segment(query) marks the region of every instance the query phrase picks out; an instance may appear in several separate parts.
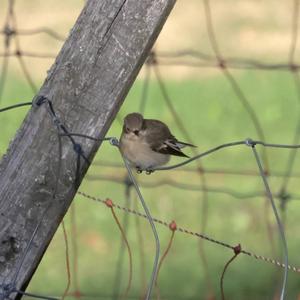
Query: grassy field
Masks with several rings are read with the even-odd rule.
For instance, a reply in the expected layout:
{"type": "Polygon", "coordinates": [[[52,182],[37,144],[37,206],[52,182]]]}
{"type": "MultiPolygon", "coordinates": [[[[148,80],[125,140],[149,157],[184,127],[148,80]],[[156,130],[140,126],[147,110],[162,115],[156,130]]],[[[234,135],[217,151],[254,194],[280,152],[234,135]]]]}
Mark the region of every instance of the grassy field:
{"type": "MultiPolygon", "coordinates": [[[[251,138],[259,139],[252,120],[226,80],[218,70],[181,67],[163,67],[161,71],[171,99],[199,152],[205,151],[220,144],[251,138]]],[[[225,55],[260,58],[265,61],[286,61],[289,46],[290,18],[291,6],[273,1],[258,4],[251,1],[226,1],[226,5],[221,1],[211,1],[219,40],[225,55]]],[[[81,291],[99,299],[114,299],[116,266],[120,245],[120,234],[109,210],[102,204],[93,202],[78,195],[74,201],[73,208],[76,212],[78,255],[78,280],[81,291]]],[[[265,213],[266,197],[249,197],[239,198],[228,194],[209,191],[206,234],[216,239],[235,245],[241,243],[243,249],[263,255],[280,259],[277,228],[272,212],[265,213]],[[267,233],[266,215],[270,221],[276,244],[273,248],[267,233]]],[[[264,131],[267,143],[293,143],[299,114],[299,104],[292,75],[288,72],[252,71],[232,71],[234,76],[251,104],[264,131]]],[[[171,250],[161,270],[158,280],[162,299],[208,299],[209,288],[199,253],[199,239],[177,232],[171,250]]],[[[281,284],[282,271],[274,266],[246,256],[240,255],[229,268],[225,278],[226,299],[271,299],[281,284]]],[[[171,186],[166,185],[152,188],[142,187],[142,192],[153,215],[167,222],[174,220],[180,226],[199,232],[203,221],[203,192],[186,190],[171,186]]],[[[211,53],[204,25],[203,9],[198,0],[190,0],[188,7],[184,1],[179,1],[155,47],[160,51],[192,48],[211,53]]],[[[126,169],[100,166],[99,162],[123,163],[116,149],[104,142],[79,190],[104,199],[108,197],[121,206],[126,206],[125,187],[119,183],[95,179],[96,176],[111,176],[123,180],[126,176],[126,169]]],[[[43,23],[66,35],[72,23],[80,11],[83,1],[53,1],[58,4],[52,10],[45,1],[31,0],[29,6],[27,0],[18,0],[19,27],[31,28],[43,23]],[[64,13],[69,6],[68,16],[64,13]],[[27,18],[29,13],[35,17],[27,18]]],[[[62,229],[58,229],[29,287],[29,291],[47,295],[61,296],[67,283],[65,248],[62,229]]],[[[134,299],[143,294],[145,282],[149,279],[154,253],[154,241],[148,223],[144,220],[140,220],[145,252],[146,272],[141,271],[142,264],[138,239],[137,217],[128,214],[129,229],[128,235],[133,257],[133,278],[130,296],[134,299]]],[[[202,159],[204,170],[231,169],[238,171],[258,171],[257,166],[250,147],[245,146],[221,150],[202,159]]],[[[300,266],[299,251],[299,178],[289,180],[288,191],[292,196],[286,211],[286,229],[291,265],[300,266]]],[[[239,194],[263,193],[264,189],[261,178],[253,176],[206,173],[206,185],[212,189],[227,189],[239,194]]],[[[161,119],[168,124],[177,138],[185,140],[164,101],[157,82],[152,78],[144,117],[161,119]]],[[[31,100],[33,95],[21,74],[16,62],[12,60],[1,107],[31,100]]],[[[205,241],[203,245],[206,252],[210,277],[216,298],[220,299],[219,281],[225,264],[233,254],[230,250],[205,241]]],[[[0,114],[1,133],[0,154],[4,153],[29,108],[20,109],[0,114]]],[[[184,184],[202,186],[198,174],[179,170],[157,172],[151,175],[137,175],[138,180],[149,184],[169,180],[184,184]]],[[[144,79],[143,70],[130,92],[119,113],[120,120],[129,112],[139,110],[144,79]]],[[[39,35],[34,37],[25,37],[21,44],[28,50],[36,50],[34,45],[38,44],[41,52],[57,52],[62,44],[50,41],[47,37],[39,35]]],[[[276,172],[285,172],[290,150],[268,149],[267,153],[271,175],[276,172]]],[[[41,84],[51,61],[38,61],[28,58],[27,62],[35,80],[41,84]]],[[[289,272],[287,299],[297,299],[300,292],[299,275],[289,272]]],[[[163,251],[167,247],[171,232],[164,227],[157,225],[163,251]]],[[[277,176],[269,176],[271,190],[277,195],[284,179],[277,176]]],[[[69,212],[64,219],[69,237],[71,262],[74,256],[71,240],[71,216],[69,212]]],[[[126,287],[128,272],[128,258],[125,254],[122,276],[121,293],[126,287]]],[[[116,119],[107,135],[119,137],[122,128],[116,119]]],[[[142,208],[136,198],[135,192],[131,191],[130,206],[142,212],[142,208]]],[[[294,173],[299,172],[299,159],[297,156],[294,166],[294,173]]],[[[125,213],[117,211],[118,217],[123,220],[125,213]]],[[[74,290],[74,271],[72,266],[72,290],[74,290]]],[[[0,16],[6,7],[0,4],[0,16]]],[[[181,158],[174,158],[171,163],[180,162],[181,158]]],[[[192,155],[188,148],[185,153],[192,155]]],[[[258,146],[260,156],[262,148],[258,146]]]]}
{"type": "MultiPolygon", "coordinates": [[[[222,76],[217,75],[212,78],[192,81],[167,81],[166,84],[176,108],[199,150],[203,151],[223,143],[257,137],[250,118],[222,76]]],[[[78,231],[79,257],[79,280],[81,289],[90,294],[112,295],[115,269],[120,243],[120,235],[109,211],[104,205],[91,202],[78,195],[75,200],[78,231]]],[[[292,143],[297,117],[297,102],[291,74],[286,73],[262,73],[252,72],[235,74],[242,88],[248,96],[260,120],[268,142],[277,143],[292,143]]],[[[259,197],[240,199],[221,193],[208,193],[209,207],[208,214],[207,235],[234,245],[241,243],[243,248],[271,257],[275,249],[271,249],[266,230],[264,209],[265,197],[259,197]]],[[[207,291],[202,265],[199,254],[199,243],[197,238],[176,233],[174,244],[159,277],[159,283],[162,295],[166,295],[166,299],[203,299],[207,291]]],[[[225,280],[226,294],[229,299],[269,299],[279,284],[280,270],[271,265],[247,257],[241,256],[230,268],[225,280]]],[[[163,186],[156,188],[143,188],[142,191],[153,215],[168,222],[174,219],[179,225],[195,231],[200,230],[203,192],[181,190],[170,186],[163,186]]],[[[30,290],[50,294],[61,294],[66,284],[65,249],[61,228],[53,240],[30,286],[30,290]]],[[[211,155],[202,160],[203,166],[208,169],[258,170],[250,148],[243,146],[230,149],[226,149],[211,155]]],[[[263,190],[261,179],[257,177],[207,174],[206,178],[208,187],[227,188],[240,193],[250,193],[263,190]]],[[[164,102],[157,84],[153,79],[150,85],[145,117],[158,118],[168,123],[178,138],[183,138],[164,102]]],[[[125,206],[124,187],[116,183],[86,179],[80,189],[103,199],[109,197],[119,204],[125,206]]],[[[205,241],[204,245],[208,255],[209,268],[215,292],[219,295],[219,282],[223,266],[233,253],[228,250],[205,241]]],[[[299,208],[296,200],[289,203],[287,211],[287,238],[289,242],[290,258],[291,264],[299,265],[297,237],[299,208]]],[[[130,295],[135,296],[140,295],[141,289],[140,259],[136,228],[136,217],[129,215],[130,224],[128,236],[133,253],[133,285],[130,295]]],[[[2,127],[1,152],[3,153],[24,115],[26,108],[0,115],[2,127]]],[[[149,183],[168,179],[187,184],[199,184],[199,176],[178,170],[137,176],[143,181],[149,183]]],[[[14,89],[9,86],[4,99],[17,102],[30,99],[30,94],[23,83],[14,78],[10,78],[9,85],[14,85],[14,89]]],[[[143,82],[140,80],[135,83],[120,112],[120,117],[131,111],[138,110],[143,82]]],[[[271,174],[276,171],[285,171],[289,150],[268,150],[271,174]]],[[[147,265],[146,279],[148,278],[154,253],[154,242],[147,223],[141,219],[147,265]]],[[[95,165],[90,168],[87,178],[97,175],[125,178],[126,172],[124,168],[114,169],[95,165]]],[[[103,144],[94,161],[122,162],[117,151],[108,144],[103,144]]],[[[295,299],[298,290],[298,275],[291,273],[289,279],[289,299],[295,299]]],[[[164,227],[158,226],[163,250],[166,247],[170,234],[164,227]]],[[[271,190],[277,193],[281,185],[282,178],[270,177],[271,190]]],[[[291,194],[298,194],[297,179],[292,179],[288,188],[291,194]]],[[[108,135],[120,136],[120,125],[115,121],[108,135]]],[[[277,231],[273,216],[269,213],[275,236],[277,231]]],[[[142,211],[132,191],[132,205],[136,205],[142,211]]],[[[68,215],[65,221],[70,234],[70,220],[68,215]]],[[[123,218],[123,213],[117,212],[119,217],[123,218]]],[[[300,165],[297,159],[295,166],[300,165]]],[[[173,159],[173,163],[181,159],[173,159]]],[[[122,275],[126,278],[126,270],[122,275]]],[[[122,282],[124,289],[126,280],[122,282]]]]}

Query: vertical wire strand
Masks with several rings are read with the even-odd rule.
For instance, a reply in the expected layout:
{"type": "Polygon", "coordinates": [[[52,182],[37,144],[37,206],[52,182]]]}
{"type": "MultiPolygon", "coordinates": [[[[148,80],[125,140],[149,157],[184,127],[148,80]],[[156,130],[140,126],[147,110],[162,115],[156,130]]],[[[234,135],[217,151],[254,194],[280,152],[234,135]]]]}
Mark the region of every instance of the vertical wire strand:
{"type": "MultiPolygon", "coordinates": [[[[296,92],[297,103],[298,109],[298,118],[293,139],[293,144],[298,144],[300,139],[300,85],[299,74],[298,69],[294,68],[295,60],[295,55],[297,47],[298,38],[299,8],[299,0],[293,0],[293,2],[291,32],[290,50],[288,56],[290,67],[296,92]]],[[[280,189],[282,196],[286,193],[291,177],[294,167],[297,154],[297,149],[290,149],[286,164],[285,172],[285,176],[282,181],[280,189]]],[[[287,215],[287,203],[284,198],[285,197],[280,197],[281,204],[280,207],[283,229],[287,228],[286,227],[287,215]]]]}
{"type": "MultiPolygon", "coordinates": [[[[140,218],[135,218],[135,225],[137,238],[139,247],[139,251],[140,263],[139,262],[140,268],[141,288],[140,295],[140,299],[142,299],[145,294],[147,284],[146,281],[146,276],[145,257],[145,247],[143,234],[141,226],[140,218]]],[[[136,195],[133,200],[134,200],[134,210],[138,211],[137,210],[138,205],[138,200],[136,195]]]]}
{"type": "MultiPolygon", "coordinates": [[[[15,42],[17,58],[19,62],[21,69],[31,89],[34,94],[37,92],[37,88],[27,67],[22,56],[22,53],[19,38],[17,34],[14,37],[14,42],[15,42]]],[[[14,10],[12,10],[11,15],[11,19],[13,27],[13,28],[17,33],[17,23],[16,16],[14,10]]]]}
{"type": "Polygon", "coordinates": [[[265,218],[267,219],[265,223],[266,228],[268,237],[269,237],[270,247],[271,252],[274,257],[276,256],[276,244],[274,234],[273,225],[270,219],[269,212],[269,211],[271,208],[268,199],[265,199],[268,201],[264,201],[263,211],[264,217],[265,218]]]}
{"type": "Polygon", "coordinates": [[[79,259],[78,250],[78,244],[77,239],[78,237],[76,213],[76,203],[74,202],[71,207],[70,215],[71,227],[71,241],[73,253],[72,267],[73,267],[74,288],[74,292],[75,298],[79,298],[81,294],[80,289],[78,277],[79,272],[78,267],[78,257],[79,259]]]}
{"type": "MultiPolygon", "coordinates": [[[[124,244],[124,239],[122,234],[120,241],[120,244],[118,257],[115,272],[115,277],[114,282],[112,299],[116,299],[115,300],[119,298],[120,289],[122,281],[122,268],[123,266],[125,249],[124,244]]],[[[126,236],[128,232],[129,221],[129,217],[126,213],[123,217],[122,224],[121,228],[122,226],[124,233],[125,237],[126,236]]],[[[126,188],[125,193],[125,207],[126,207],[130,209],[130,193],[126,188]]],[[[126,247],[126,242],[125,245],[126,247]]]]}
{"type": "MultiPolygon", "coordinates": [[[[167,106],[171,112],[179,129],[187,141],[192,144],[193,142],[191,137],[189,133],[176,110],[173,105],[161,76],[159,69],[155,63],[153,66],[154,72],[160,88],[164,100],[167,106]]],[[[200,231],[205,232],[206,231],[208,216],[208,211],[209,207],[208,196],[206,189],[206,180],[205,171],[201,162],[197,160],[196,164],[197,168],[197,172],[199,175],[200,181],[203,187],[202,195],[203,197],[201,203],[201,225],[200,231]]],[[[199,239],[199,247],[200,257],[202,261],[204,267],[206,282],[209,288],[209,293],[214,294],[211,279],[209,272],[207,258],[205,250],[204,251],[203,241],[199,239]]],[[[191,150],[195,156],[198,154],[197,149],[192,148],[191,150]]]]}
{"type": "Polygon", "coordinates": [[[294,63],[295,53],[297,45],[298,37],[298,30],[299,12],[299,0],[293,0],[293,7],[292,12],[293,16],[292,17],[291,36],[291,42],[289,52],[289,63],[292,65],[294,63]]]}
{"type": "Polygon", "coordinates": [[[265,174],[258,154],[256,150],[255,145],[253,145],[252,148],[253,153],[259,169],[267,195],[270,201],[275,217],[278,227],[280,236],[282,241],[284,260],[284,275],[281,292],[280,300],[284,300],[285,298],[285,292],[287,280],[288,272],[288,251],[287,244],[285,236],[284,229],[282,224],[273,199],[272,193],[269,186],[268,181],[265,174]]]}
{"type": "Polygon", "coordinates": [[[64,220],[62,220],[61,224],[62,226],[63,236],[65,244],[65,256],[66,262],[67,280],[67,284],[65,288],[64,292],[62,296],[62,300],[64,300],[68,293],[70,288],[71,282],[71,276],[70,265],[69,248],[68,236],[67,233],[64,220]]]}
{"type": "Polygon", "coordinates": [[[0,76],[0,102],[1,104],[4,92],[4,87],[6,82],[8,66],[9,62],[9,56],[7,56],[6,48],[5,51],[1,67],[0,76]]]}
{"type": "Polygon", "coordinates": [[[8,1],[8,9],[6,13],[4,25],[4,35],[5,33],[4,40],[4,55],[1,67],[0,86],[0,102],[2,101],[2,97],[4,92],[4,87],[6,82],[7,74],[8,67],[10,58],[8,54],[10,49],[11,43],[11,35],[8,33],[5,34],[6,30],[11,30],[10,28],[10,24],[13,11],[13,7],[14,3],[13,1],[8,1]]]}
{"type": "Polygon", "coordinates": [[[146,104],[149,97],[148,93],[150,80],[151,76],[151,69],[149,65],[147,64],[145,64],[145,78],[143,84],[141,98],[139,107],[139,111],[143,116],[145,112],[145,110],[146,104]]]}
{"type": "MultiPolygon", "coordinates": [[[[212,15],[210,5],[210,0],[204,0],[203,3],[204,3],[206,26],[207,30],[209,39],[214,53],[218,62],[222,72],[230,84],[233,91],[248,113],[252,122],[257,133],[259,138],[263,141],[265,141],[265,135],[264,131],[256,114],[253,108],[249,102],[246,96],[235,79],[230,72],[227,67],[224,59],[219,48],[219,45],[217,41],[215,32],[213,24],[212,15]]],[[[263,158],[265,166],[267,172],[269,172],[269,165],[267,153],[265,149],[263,149],[263,158]]]]}
{"type": "Polygon", "coordinates": [[[225,300],[224,284],[224,280],[225,274],[230,264],[235,260],[239,253],[235,253],[229,260],[225,265],[225,266],[221,275],[220,283],[221,293],[222,300],[225,300]]]}
{"type": "MultiPolygon", "coordinates": [[[[288,58],[290,67],[294,81],[296,91],[296,95],[298,102],[298,113],[300,109],[299,107],[300,101],[300,84],[299,73],[297,69],[294,69],[295,59],[295,53],[297,46],[298,39],[299,7],[299,0],[294,0],[293,3],[292,21],[291,32],[291,41],[289,54],[288,58]]],[[[292,173],[295,160],[296,159],[297,149],[292,149],[289,154],[286,169],[285,176],[282,183],[281,189],[284,193],[288,185],[292,173]]],[[[298,115],[298,120],[295,133],[293,140],[294,145],[299,143],[300,137],[300,115],[298,115]]]]}
{"type": "Polygon", "coordinates": [[[155,284],[157,292],[157,299],[159,300],[160,298],[160,291],[158,283],[159,274],[163,263],[165,260],[165,259],[169,253],[171,248],[173,244],[175,234],[175,230],[172,230],[170,239],[169,240],[168,244],[159,262],[158,268],[157,277],[155,281],[155,284]]]}
{"type": "Polygon", "coordinates": [[[136,180],[133,174],[129,165],[119,148],[119,143],[117,139],[113,139],[112,141],[111,139],[111,144],[117,147],[121,155],[123,160],[129,176],[131,180],[139,198],[145,212],[150,225],[152,230],[155,241],[155,255],[153,265],[152,272],[147,292],[145,299],[148,300],[152,297],[151,296],[157,274],[159,260],[160,252],[160,243],[157,231],[153,219],[146,203],[143,197],[136,180]]]}
{"type": "Polygon", "coordinates": [[[126,246],[128,254],[129,262],[129,273],[127,286],[125,291],[121,298],[123,300],[123,299],[127,299],[129,291],[130,291],[132,280],[132,255],[130,246],[123,227],[122,226],[114,210],[113,206],[111,206],[111,211],[114,219],[121,233],[122,238],[126,246]]]}
{"type": "MultiPolygon", "coordinates": [[[[248,114],[256,132],[259,138],[263,141],[265,141],[265,133],[262,127],[258,117],[254,109],[250,103],[247,97],[243,91],[235,78],[232,74],[228,69],[225,61],[221,53],[217,39],[212,18],[212,14],[210,4],[210,0],[204,0],[204,5],[206,25],[207,30],[211,45],[214,53],[218,62],[221,71],[227,80],[237,98],[240,102],[248,114]]],[[[267,174],[270,174],[269,160],[268,155],[266,148],[262,148],[262,156],[264,163],[265,170],[263,171],[267,174]]],[[[266,215],[265,221],[267,230],[268,238],[271,245],[273,242],[273,238],[272,233],[267,229],[272,227],[266,215]]]]}
{"type": "Polygon", "coordinates": [[[141,193],[138,185],[127,162],[125,158],[123,157],[124,162],[129,175],[133,183],[141,203],[146,214],[152,230],[155,239],[155,243],[156,247],[155,256],[153,264],[153,268],[151,278],[148,287],[147,294],[145,299],[148,300],[151,298],[151,294],[153,289],[154,283],[157,276],[158,266],[160,251],[160,243],[156,227],[152,218],[151,214],[143,197],[141,193]]]}

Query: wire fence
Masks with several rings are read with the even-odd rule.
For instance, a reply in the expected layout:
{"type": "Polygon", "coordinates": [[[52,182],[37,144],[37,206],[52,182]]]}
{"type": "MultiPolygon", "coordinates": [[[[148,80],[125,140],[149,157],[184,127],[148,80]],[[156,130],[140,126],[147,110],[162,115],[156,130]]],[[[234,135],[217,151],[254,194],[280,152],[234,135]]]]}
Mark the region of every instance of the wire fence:
{"type": "MultiPolygon", "coordinates": [[[[219,289],[222,299],[226,299],[226,275],[229,266],[241,253],[262,263],[269,263],[285,270],[280,281],[279,299],[285,299],[288,270],[299,273],[300,268],[290,263],[285,235],[287,228],[287,203],[300,199],[300,194],[289,189],[291,179],[298,179],[300,175],[295,167],[297,150],[300,146],[300,118],[298,114],[296,128],[291,144],[269,143],[264,128],[253,105],[233,74],[232,70],[279,71],[290,72],[296,89],[298,105],[300,101],[299,66],[295,60],[298,35],[299,1],[293,1],[290,49],[287,62],[273,64],[257,60],[245,58],[225,57],[222,53],[214,27],[213,1],[203,0],[203,8],[207,31],[213,54],[204,53],[197,50],[187,49],[164,52],[153,50],[149,55],[144,67],[145,71],[141,98],[137,110],[144,114],[149,106],[150,83],[155,80],[162,96],[162,101],[172,116],[178,130],[187,142],[194,143],[192,136],[176,107],[161,70],[161,66],[185,66],[193,68],[215,68],[221,72],[250,119],[258,140],[246,139],[222,144],[218,143],[206,151],[199,153],[197,149],[192,149],[194,155],[185,161],[152,170],[155,174],[160,173],[176,174],[180,172],[197,176],[197,183],[192,183],[168,177],[154,181],[137,179],[125,159],[120,163],[105,161],[94,161],[93,166],[108,167],[114,170],[125,169],[127,176],[88,174],[86,178],[87,182],[110,181],[124,185],[127,207],[117,204],[110,195],[104,200],[82,191],[78,191],[78,196],[104,204],[111,210],[112,218],[121,234],[121,240],[115,275],[113,295],[98,294],[94,295],[85,294],[80,288],[79,269],[78,265],[80,244],[77,238],[78,232],[77,220],[80,215],[73,205],[70,212],[71,235],[62,222],[65,250],[67,283],[62,296],[48,296],[22,291],[15,288],[16,281],[29,249],[33,246],[33,240],[49,207],[44,210],[28,244],[24,256],[20,259],[17,272],[12,282],[4,282],[0,283],[5,293],[0,295],[0,299],[8,299],[15,294],[41,299],[90,298],[104,298],[121,299],[142,298],[149,299],[154,295],[159,299],[179,299],[179,297],[162,293],[159,284],[160,271],[169,262],[165,259],[173,250],[177,232],[199,238],[199,253],[203,268],[205,284],[209,295],[213,298],[218,294],[211,274],[207,252],[204,247],[203,241],[209,242],[216,246],[233,250],[233,255],[224,266],[223,271],[220,275],[219,289]],[[265,220],[268,231],[268,241],[276,256],[276,244],[272,222],[268,216],[269,211],[268,207],[272,207],[281,241],[282,260],[265,256],[244,249],[243,240],[235,246],[208,235],[209,207],[210,194],[218,194],[239,199],[266,198],[265,220]],[[199,232],[180,226],[176,219],[167,221],[154,217],[148,207],[148,200],[141,191],[141,187],[152,189],[167,186],[185,191],[201,192],[198,199],[201,204],[199,232]],[[224,149],[242,148],[250,152],[256,164],[256,169],[244,170],[205,167],[205,157],[212,157],[224,149]],[[238,185],[233,189],[226,187],[210,186],[208,176],[218,174],[261,178],[261,190],[241,191],[238,185]],[[131,296],[133,278],[133,251],[129,237],[128,215],[136,217],[135,226],[138,232],[138,243],[142,281],[142,293],[138,296],[131,296]],[[155,252],[151,254],[153,258],[152,271],[146,271],[145,262],[145,241],[139,219],[145,219],[149,222],[155,241],[155,252]],[[272,171],[269,149],[289,151],[283,171],[272,171]],[[162,249],[161,240],[156,224],[170,229],[171,233],[166,248],[162,249]],[[137,195],[145,214],[136,209],[129,208],[133,195],[132,188],[137,195]],[[271,190],[270,180],[275,177],[280,181],[275,193],[271,190]],[[124,221],[120,221],[115,209],[120,210],[125,213],[124,221]],[[122,280],[127,278],[126,288],[121,292],[122,280]],[[279,199],[281,216],[278,211],[274,199],[279,199]],[[126,253],[128,258],[128,267],[123,267],[126,253]],[[128,274],[123,274],[122,269],[128,269],[128,274]],[[70,248],[72,248],[73,260],[71,260],[70,248]]],[[[42,33],[60,42],[64,41],[64,37],[46,26],[29,30],[17,28],[16,0],[8,0],[7,11],[0,34],[3,38],[3,50],[0,54],[2,58],[0,69],[0,105],[3,98],[9,67],[9,62],[12,57],[17,59],[25,79],[33,94],[37,93],[37,86],[25,61],[26,57],[52,59],[56,57],[55,53],[34,53],[21,48],[21,38],[42,33]]],[[[33,102],[22,99],[19,103],[0,109],[1,113],[21,107],[33,105],[46,108],[57,133],[58,154],[59,160],[55,176],[57,186],[61,173],[62,143],[68,140],[77,156],[76,171],[77,176],[82,163],[90,165],[91,163],[84,153],[84,140],[97,138],[80,133],[73,133],[59,117],[50,99],[42,97],[33,102]]],[[[118,148],[117,138],[106,137],[105,141],[118,148]]],[[[73,184],[79,188],[78,175],[73,184]]],[[[53,200],[56,196],[56,187],[53,193],[53,200]]]]}

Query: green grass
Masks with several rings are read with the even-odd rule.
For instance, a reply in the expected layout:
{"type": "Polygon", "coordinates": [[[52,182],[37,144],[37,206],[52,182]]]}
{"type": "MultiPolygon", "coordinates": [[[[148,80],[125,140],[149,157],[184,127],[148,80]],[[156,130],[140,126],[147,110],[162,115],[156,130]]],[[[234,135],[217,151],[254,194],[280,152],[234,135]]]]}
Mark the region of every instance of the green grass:
{"type": "MultiPolygon", "coordinates": [[[[176,109],[200,152],[223,143],[258,137],[250,118],[223,76],[216,75],[202,80],[166,81],[168,91],[176,109]]],[[[78,232],[79,259],[78,274],[81,290],[89,294],[108,295],[113,294],[115,268],[120,244],[120,234],[108,208],[101,204],[77,196],[75,200],[78,232]]],[[[266,140],[271,143],[292,143],[299,111],[295,88],[291,75],[287,73],[250,72],[246,73],[236,72],[235,76],[254,109],[265,133],[266,140]]],[[[265,199],[260,197],[245,199],[237,199],[231,196],[218,193],[208,193],[208,220],[206,232],[209,236],[235,245],[241,243],[243,248],[267,256],[272,256],[272,251],[266,230],[264,208],[265,199]]],[[[166,295],[166,299],[204,299],[208,291],[199,252],[199,242],[197,238],[176,232],[174,244],[161,270],[159,281],[161,295],[166,295]]],[[[276,287],[280,287],[281,270],[271,265],[240,255],[229,268],[225,278],[225,288],[227,299],[271,299],[276,287]]],[[[203,193],[182,190],[167,186],[156,188],[142,188],[142,192],[154,216],[169,222],[174,219],[181,226],[198,232],[202,221],[202,212],[203,193]]],[[[65,248],[61,227],[51,243],[30,285],[29,290],[40,293],[61,295],[66,285],[65,248]]],[[[225,168],[258,171],[251,149],[245,146],[239,146],[234,148],[222,150],[200,160],[205,168],[225,168]]],[[[229,188],[241,193],[263,190],[261,178],[243,176],[207,174],[206,178],[207,186],[229,188]]],[[[153,80],[150,85],[145,117],[161,119],[167,123],[179,139],[184,139],[171,114],[165,105],[157,83],[153,80]]],[[[213,287],[218,299],[220,298],[219,282],[222,270],[228,259],[233,255],[231,251],[205,241],[204,246],[206,253],[213,287]]],[[[120,205],[125,206],[124,186],[110,182],[85,180],[80,189],[103,199],[108,197],[120,205]]],[[[133,254],[133,282],[130,295],[139,296],[141,292],[142,275],[140,271],[141,264],[137,238],[136,217],[130,215],[128,237],[133,254]]],[[[298,251],[299,245],[297,240],[299,207],[296,200],[288,203],[287,236],[289,242],[290,264],[300,265],[298,251]]],[[[0,123],[2,124],[0,149],[3,154],[26,112],[26,107],[14,111],[0,114],[0,123]]],[[[23,83],[16,78],[10,78],[2,106],[30,100],[31,94],[23,83]]],[[[171,179],[190,184],[199,184],[199,175],[190,173],[166,171],[155,173],[151,176],[139,175],[142,180],[149,182],[171,179]]],[[[149,279],[154,253],[154,242],[149,226],[145,220],[140,220],[145,245],[146,263],[146,279],[149,279]]],[[[120,111],[121,119],[129,112],[138,110],[142,89],[142,81],[136,81],[120,111]]],[[[289,151],[277,149],[267,149],[271,171],[284,171],[289,151]]],[[[122,162],[116,149],[104,142],[94,161],[122,162]]],[[[126,174],[125,169],[114,169],[105,167],[91,166],[88,175],[109,175],[124,178],[126,174]]],[[[288,288],[288,299],[295,299],[299,291],[298,276],[290,272],[288,288]]],[[[158,225],[162,248],[166,248],[171,231],[158,225]]],[[[270,183],[273,192],[278,192],[283,179],[271,177],[270,183]]],[[[119,137],[121,128],[116,120],[107,135],[119,137]]],[[[297,179],[291,179],[289,186],[289,193],[299,194],[297,179]]],[[[126,286],[127,270],[127,255],[125,258],[121,292],[126,286]]],[[[271,210],[269,214],[273,226],[275,238],[278,233],[271,210]]],[[[132,191],[133,198],[130,205],[142,210],[132,191]]],[[[68,232],[70,233],[70,215],[65,219],[68,232]]],[[[299,159],[296,159],[294,171],[298,171],[299,159]]],[[[117,211],[118,215],[122,220],[124,213],[117,211]]],[[[172,163],[183,161],[175,158],[172,163]]]]}

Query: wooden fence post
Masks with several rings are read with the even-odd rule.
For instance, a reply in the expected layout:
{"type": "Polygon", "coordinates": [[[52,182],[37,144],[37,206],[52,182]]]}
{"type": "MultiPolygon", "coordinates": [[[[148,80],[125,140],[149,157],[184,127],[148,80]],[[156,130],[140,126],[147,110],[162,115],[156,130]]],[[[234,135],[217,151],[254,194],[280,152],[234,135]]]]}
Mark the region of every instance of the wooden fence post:
{"type": "MultiPolygon", "coordinates": [[[[86,4],[39,92],[38,96],[44,95],[51,101],[58,116],[71,131],[101,138],[104,137],[148,54],[176,0],[89,0],[86,4]]],[[[0,165],[0,299],[5,299],[10,293],[10,299],[18,299],[18,294],[12,292],[13,289],[24,290],[30,280],[55,232],[75,195],[78,187],[74,185],[77,157],[68,138],[62,137],[62,156],[60,177],[56,196],[53,200],[53,194],[56,184],[57,166],[59,162],[57,130],[47,108],[48,104],[44,103],[40,106],[31,108],[16,135],[0,165]],[[29,243],[36,228],[37,230],[31,243],[29,243]]],[[[78,138],[88,159],[92,160],[101,143],[96,141],[78,138]]],[[[80,183],[87,170],[88,164],[83,162],[78,174],[80,183]]]]}

